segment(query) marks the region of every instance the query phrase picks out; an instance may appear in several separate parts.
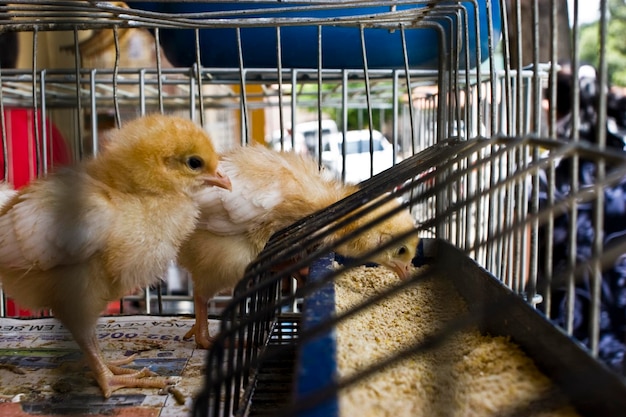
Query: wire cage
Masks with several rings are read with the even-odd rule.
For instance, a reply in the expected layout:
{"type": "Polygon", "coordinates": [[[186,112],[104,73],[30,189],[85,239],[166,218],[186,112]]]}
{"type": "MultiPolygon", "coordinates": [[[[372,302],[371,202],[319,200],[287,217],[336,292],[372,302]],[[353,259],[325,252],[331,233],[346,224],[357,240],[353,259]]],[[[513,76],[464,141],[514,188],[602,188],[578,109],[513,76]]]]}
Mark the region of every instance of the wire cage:
{"type": "MultiPolygon", "coordinates": [[[[545,91],[554,92],[558,67],[555,50],[550,64],[535,58],[531,67],[512,66],[509,35],[523,28],[508,26],[520,14],[520,1],[319,1],[184,2],[0,1],[0,34],[17,34],[21,42],[16,65],[0,67],[0,126],[2,134],[4,179],[17,187],[17,167],[24,167],[23,181],[45,175],[57,165],[97,155],[109,132],[135,117],[154,112],[183,114],[205,127],[221,151],[258,142],[279,150],[306,151],[328,170],[326,123],[345,139],[352,129],[366,132],[368,160],[357,193],[276,233],[230,294],[214,298],[214,313],[219,314],[220,332],[206,357],[204,383],[194,402],[193,415],[338,415],[345,412],[351,393],[385,371],[447,349],[447,343],[472,331],[513,341],[554,384],[540,384],[529,395],[493,403],[492,415],[533,415],[547,410],[558,415],[618,415],[626,409],[623,377],[599,360],[603,274],[625,252],[620,238],[605,247],[600,232],[594,235],[591,255],[577,260],[575,224],[579,209],[593,207],[590,230],[601,230],[606,192],[623,184],[626,156],[606,147],[606,130],[597,128],[597,144],[578,139],[578,84],[574,83],[572,140],[556,133],[556,113],[542,107],[545,91]],[[352,272],[381,269],[367,264],[372,252],[355,259],[340,257],[338,247],[402,210],[411,210],[420,239],[412,277],[384,288],[341,311],[340,282],[352,272]],[[341,333],[356,318],[399,295],[430,292],[430,282],[441,282],[445,290],[425,303],[458,312],[430,332],[405,334],[401,343],[352,373],[341,369],[346,350],[341,333]],[[591,327],[584,341],[574,335],[576,283],[589,282],[591,299],[584,313],[591,327]],[[593,181],[584,185],[573,179],[566,193],[558,198],[557,169],[571,163],[572,179],[581,163],[595,167],[593,181]],[[568,263],[558,272],[552,266],[556,225],[569,215],[568,263]],[[329,243],[328,236],[397,198],[403,204],[393,211],[385,211],[341,241],[329,243]],[[568,304],[564,322],[551,321],[552,284],[565,283],[568,304]],[[14,118],[20,110],[29,117],[27,155],[16,157],[14,118]],[[385,169],[375,169],[374,132],[384,132],[393,154],[385,169]],[[291,277],[304,267],[310,269],[306,283],[295,288],[291,277]],[[467,307],[458,309],[447,299],[457,292],[467,307]],[[58,136],[65,138],[67,149],[59,148],[58,136]],[[285,268],[284,259],[298,259],[285,268]]],[[[435,371],[428,382],[414,382],[414,390],[435,389],[437,400],[425,405],[402,405],[413,415],[481,415],[457,385],[435,371]],[[442,393],[438,381],[453,386],[442,393]]],[[[130,306],[148,314],[187,314],[193,290],[188,286],[177,294],[147,287],[142,295],[126,297],[111,311],[124,314],[130,306]]],[[[333,173],[347,182],[359,166],[350,164],[344,139],[333,173]]],[[[9,299],[3,298],[1,316],[19,316],[9,299]]],[[[600,104],[597,125],[605,125],[610,112],[600,104]]],[[[428,364],[449,370],[462,365],[444,361],[428,364]]],[[[404,233],[376,250],[384,251],[409,235],[404,233]]],[[[598,68],[599,85],[607,85],[606,68],[598,68]]],[[[599,88],[600,103],[607,99],[607,90],[599,88]]],[[[362,404],[362,412],[383,406],[362,404]]],[[[358,345],[349,354],[359,357],[358,345]]],[[[384,338],[374,345],[394,342],[384,338]]]]}

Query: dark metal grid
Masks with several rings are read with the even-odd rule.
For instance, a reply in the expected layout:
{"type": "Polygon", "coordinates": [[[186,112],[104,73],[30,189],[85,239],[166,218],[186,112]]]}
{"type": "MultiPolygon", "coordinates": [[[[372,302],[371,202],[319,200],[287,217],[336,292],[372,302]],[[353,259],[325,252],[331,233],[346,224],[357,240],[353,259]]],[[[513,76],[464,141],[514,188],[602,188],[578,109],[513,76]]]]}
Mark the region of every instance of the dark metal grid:
{"type": "MultiPolygon", "coordinates": [[[[195,415],[206,415],[207,410],[213,410],[212,415],[242,415],[245,407],[238,392],[254,381],[255,370],[261,369],[266,360],[273,360],[281,351],[264,349],[269,331],[281,310],[291,304],[295,297],[306,297],[328,282],[332,282],[341,271],[364,262],[367,257],[348,261],[341,270],[329,273],[321,282],[308,283],[291,296],[281,297],[278,289],[283,279],[327,253],[332,252],[335,245],[321,244],[322,240],[342,224],[340,220],[346,216],[346,223],[359,216],[349,214],[388,192],[389,199],[405,195],[407,207],[434,199],[438,215],[420,222],[418,232],[432,228],[446,230],[451,218],[463,210],[493,201],[499,192],[509,193],[512,187],[528,187],[525,180],[561,158],[577,156],[603,162],[614,168],[605,180],[556,205],[539,212],[529,214],[497,229],[489,228],[473,237],[463,252],[467,255],[482,250],[488,255],[500,254],[503,241],[515,247],[515,232],[522,232],[534,224],[543,223],[573,204],[594,200],[605,186],[613,184],[626,174],[626,156],[605,151],[586,143],[571,144],[528,138],[496,138],[491,140],[455,141],[440,143],[418,154],[364,183],[360,191],[340,202],[295,224],[274,236],[266,248],[251,266],[237,288],[233,302],[225,311],[219,336],[209,354],[206,386],[196,405],[195,415]],[[496,184],[476,190],[460,198],[450,200],[449,190],[459,181],[486,166],[498,166],[493,162],[505,156],[517,161],[515,154],[534,155],[538,149],[545,149],[548,154],[540,158],[523,160],[496,184]],[[274,273],[281,260],[294,258],[300,254],[300,259],[293,266],[274,273]],[[467,159],[475,162],[459,169],[459,162],[467,159]],[[226,368],[216,366],[225,360],[228,364],[226,368]]],[[[512,311],[506,300],[493,303],[475,294],[480,311],[460,318],[431,340],[422,341],[408,351],[386,359],[379,367],[386,366],[413,352],[434,349],[450,334],[469,325],[478,324],[482,317],[495,314],[506,317],[512,311]]],[[[429,272],[406,282],[346,313],[300,334],[294,342],[300,345],[334,328],[338,322],[387,296],[434,274],[429,272]]],[[[363,373],[352,379],[340,382],[303,401],[278,411],[274,415],[294,415],[368,374],[363,373]]],[[[626,249],[626,241],[615,252],[605,253],[601,261],[606,262],[614,259],[617,251],[626,249]]],[[[350,236],[355,235],[372,226],[368,224],[350,236]]],[[[534,289],[531,284],[528,288],[532,299],[534,289]]],[[[567,271],[575,276],[582,271],[567,271]]],[[[376,222],[393,213],[382,215],[376,222]]],[[[378,367],[365,372],[376,372],[378,367]]]]}

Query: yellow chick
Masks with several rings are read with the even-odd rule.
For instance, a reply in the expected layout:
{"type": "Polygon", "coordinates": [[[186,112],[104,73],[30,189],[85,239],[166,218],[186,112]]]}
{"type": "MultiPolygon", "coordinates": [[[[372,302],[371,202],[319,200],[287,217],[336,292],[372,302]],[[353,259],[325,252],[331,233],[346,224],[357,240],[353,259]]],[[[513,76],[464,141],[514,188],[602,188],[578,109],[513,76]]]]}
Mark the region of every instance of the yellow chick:
{"type": "Polygon", "coordinates": [[[0,274],[4,291],[22,305],[34,309],[52,309],[53,314],[68,329],[79,346],[105,397],[122,387],[163,387],[170,382],[163,378],[142,378],[152,373],[146,369],[138,372],[119,366],[133,361],[133,357],[108,363],[104,359],[95,335],[95,327],[99,316],[109,302],[120,298],[135,289],[151,285],[162,276],[184,240],[194,229],[199,212],[198,202],[193,199],[199,191],[212,186],[231,189],[230,181],[218,168],[218,157],[207,134],[190,120],[170,116],[152,115],[129,122],[117,132],[101,155],[70,168],[64,168],[23,188],[0,209],[0,274]]]}
{"type": "MultiPolygon", "coordinates": [[[[261,146],[238,147],[223,155],[221,167],[232,181],[233,191],[229,194],[217,189],[207,189],[200,192],[201,215],[196,229],[187,241],[182,245],[178,261],[192,276],[194,292],[195,324],[184,338],[194,337],[198,347],[208,349],[212,343],[207,321],[207,303],[217,292],[234,286],[243,276],[246,268],[258,255],[273,234],[299,220],[336,202],[358,190],[357,186],[344,184],[320,170],[314,159],[295,153],[273,151],[261,146]]],[[[415,222],[407,210],[397,215],[340,248],[343,256],[353,257],[364,254],[393,236],[415,228],[415,222]]],[[[371,260],[392,269],[402,277],[406,277],[417,247],[418,240],[416,236],[371,260]]],[[[354,223],[355,227],[374,216],[370,215],[354,223]]],[[[346,229],[337,234],[337,238],[350,230],[346,229]]]]}
{"type": "Polygon", "coordinates": [[[0,208],[7,202],[17,193],[11,186],[11,185],[4,182],[0,182],[0,208]]]}

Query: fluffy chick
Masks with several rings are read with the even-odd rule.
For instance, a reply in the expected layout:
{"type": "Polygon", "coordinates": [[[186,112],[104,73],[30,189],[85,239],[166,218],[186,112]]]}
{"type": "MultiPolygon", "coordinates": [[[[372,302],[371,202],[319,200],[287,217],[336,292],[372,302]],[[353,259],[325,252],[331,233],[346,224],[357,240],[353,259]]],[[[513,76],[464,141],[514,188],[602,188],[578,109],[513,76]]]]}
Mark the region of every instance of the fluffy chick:
{"type": "MultiPolygon", "coordinates": [[[[398,208],[402,204],[396,199],[392,199],[379,207],[364,214],[338,231],[333,238],[337,239],[352,233],[358,233],[356,236],[337,248],[336,252],[344,256],[358,258],[383,246],[399,235],[413,229],[415,225],[415,220],[408,210],[402,210],[393,216],[370,227],[366,226],[371,222],[398,208]],[[363,227],[364,230],[356,232],[363,227]]],[[[398,245],[392,245],[385,249],[376,251],[368,260],[386,267],[395,272],[400,278],[405,279],[410,278],[412,267],[412,261],[416,254],[419,239],[416,234],[412,234],[398,245]]]]}
{"type": "Polygon", "coordinates": [[[141,378],[152,374],[146,369],[138,372],[118,366],[131,362],[133,357],[107,364],[98,345],[95,330],[98,317],[109,302],[120,298],[135,289],[153,284],[166,270],[169,261],[175,257],[181,243],[194,229],[199,209],[194,197],[202,189],[212,186],[230,189],[230,181],[218,170],[218,159],[212,143],[204,131],[189,120],[168,116],[152,115],[129,122],[119,130],[101,155],[70,168],[64,168],[23,188],[0,209],[0,275],[5,292],[24,306],[34,309],[50,309],[70,332],[82,351],[105,397],[109,397],[114,390],[125,387],[163,387],[170,382],[163,378],[141,378]]]}
{"type": "Polygon", "coordinates": [[[14,196],[14,195],[18,193],[10,185],[4,182],[0,182],[0,208],[14,196]]]}
{"type": "MultiPolygon", "coordinates": [[[[319,170],[317,163],[313,159],[294,153],[273,151],[261,146],[238,147],[223,155],[221,166],[233,183],[233,193],[225,193],[217,189],[208,189],[201,192],[201,213],[197,228],[180,249],[178,261],[192,275],[194,292],[195,324],[184,338],[194,337],[198,347],[207,348],[212,344],[207,321],[207,301],[219,291],[232,287],[242,278],[249,263],[255,259],[273,234],[300,219],[326,207],[357,191],[357,186],[344,184],[319,170]]],[[[414,228],[414,221],[407,210],[341,247],[342,255],[354,257],[367,252],[393,236],[414,228]]],[[[406,277],[418,243],[416,236],[372,259],[406,277]]],[[[349,228],[356,227],[376,215],[374,212],[349,228]]],[[[348,227],[336,235],[348,232],[348,227]]]]}

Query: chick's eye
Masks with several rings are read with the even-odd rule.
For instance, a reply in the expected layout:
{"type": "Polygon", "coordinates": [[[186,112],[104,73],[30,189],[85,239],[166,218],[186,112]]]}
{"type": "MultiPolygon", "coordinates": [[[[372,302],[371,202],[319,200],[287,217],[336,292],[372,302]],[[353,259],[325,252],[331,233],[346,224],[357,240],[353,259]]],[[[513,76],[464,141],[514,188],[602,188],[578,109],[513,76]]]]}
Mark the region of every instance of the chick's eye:
{"type": "Polygon", "coordinates": [[[189,168],[193,170],[197,170],[202,168],[204,165],[204,161],[201,157],[197,156],[191,156],[187,158],[186,163],[189,168]]]}
{"type": "Polygon", "coordinates": [[[403,247],[398,248],[397,253],[397,255],[401,256],[406,254],[408,252],[408,248],[405,246],[401,246],[403,247]]]}

